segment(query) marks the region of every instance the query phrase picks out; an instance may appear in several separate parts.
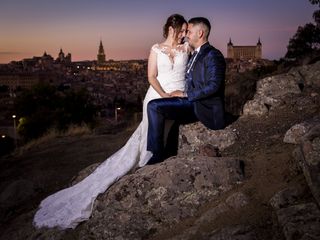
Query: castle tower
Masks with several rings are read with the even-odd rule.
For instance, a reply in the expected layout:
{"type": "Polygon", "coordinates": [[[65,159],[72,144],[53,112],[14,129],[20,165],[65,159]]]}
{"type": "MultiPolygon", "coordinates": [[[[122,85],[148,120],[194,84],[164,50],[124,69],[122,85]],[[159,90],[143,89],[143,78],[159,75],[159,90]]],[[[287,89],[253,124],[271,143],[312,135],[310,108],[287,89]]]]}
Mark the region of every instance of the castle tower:
{"type": "Polygon", "coordinates": [[[262,44],[260,40],[260,38],[259,36],[258,42],[256,48],[255,55],[256,59],[261,59],[262,57],[262,44]]]}
{"type": "Polygon", "coordinates": [[[101,39],[100,42],[97,58],[97,62],[99,66],[100,65],[104,64],[106,60],[105,59],[105,54],[104,50],[101,39]]]}
{"type": "Polygon", "coordinates": [[[61,63],[62,62],[65,60],[65,56],[61,48],[60,51],[58,55],[58,59],[61,63]]]}
{"type": "Polygon", "coordinates": [[[233,43],[232,42],[230,37],[229,42],[227,45],[227,58],[232,58],[233,59],[234,58],[233,43]]]}
{"type": "Polygon", "coordinates": [[[65,58],[65,62],[67,63],[71,63],[72,62],[71,53],[68,53],[65,58]]]}

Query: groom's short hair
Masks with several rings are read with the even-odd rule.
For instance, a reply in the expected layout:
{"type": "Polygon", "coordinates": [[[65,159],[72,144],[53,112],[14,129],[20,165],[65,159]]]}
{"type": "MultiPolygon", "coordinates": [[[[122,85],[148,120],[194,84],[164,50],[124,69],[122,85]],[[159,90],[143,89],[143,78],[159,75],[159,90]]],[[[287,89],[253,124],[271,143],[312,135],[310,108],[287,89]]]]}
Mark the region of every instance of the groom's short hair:
{"type": "Polygon", "coordinates": [[[201,25],[205,33],[206,40],[207,39],[208,39],[211,29],[211,25],[208,19],[203,17],[196,17],[192,18],[187,22],[194,25],[201,25]]]}

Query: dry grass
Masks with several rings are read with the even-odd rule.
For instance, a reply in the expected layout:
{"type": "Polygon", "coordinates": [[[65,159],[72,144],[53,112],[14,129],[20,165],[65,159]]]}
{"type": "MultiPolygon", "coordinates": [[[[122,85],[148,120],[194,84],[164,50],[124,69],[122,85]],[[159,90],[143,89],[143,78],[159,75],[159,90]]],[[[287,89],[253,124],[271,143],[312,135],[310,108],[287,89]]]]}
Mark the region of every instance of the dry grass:
{"type": "Polygon", "coordinates": [[[71,125],[63,135],[64,136],[68,136],[83,135],[92,133],[92,130],[87,126],[89,125],[83,124],[81,126],[77,125],[71,125]]]}
{"type": "Polygon", "coordinates": [[[68,129],[65,131],[60,131],[54,128],[53,129],[49,129],[45,134],[38,138],[26,143],[26,144],[20,147],[15,152],[19,155],[23,153],[25,151],[40,144],[42,144],[56,138],[61,137],[72,136],[76,136],[90,134],[92,133],[92,130],[85,124],[80,125],[82,126],[76,125],[70,125],[68,129]]]}

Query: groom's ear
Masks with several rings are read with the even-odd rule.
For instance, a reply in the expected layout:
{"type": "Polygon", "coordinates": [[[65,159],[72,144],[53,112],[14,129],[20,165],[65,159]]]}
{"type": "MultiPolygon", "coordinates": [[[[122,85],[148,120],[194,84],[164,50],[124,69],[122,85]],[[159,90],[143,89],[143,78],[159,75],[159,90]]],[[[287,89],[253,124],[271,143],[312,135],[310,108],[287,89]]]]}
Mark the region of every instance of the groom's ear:
{"type": "Polygon", "coordinates": [[[201,38],[203,38],[204,34],[204,31],[201,29],[199,29],[198,33],[198,37],[201,38]]]}

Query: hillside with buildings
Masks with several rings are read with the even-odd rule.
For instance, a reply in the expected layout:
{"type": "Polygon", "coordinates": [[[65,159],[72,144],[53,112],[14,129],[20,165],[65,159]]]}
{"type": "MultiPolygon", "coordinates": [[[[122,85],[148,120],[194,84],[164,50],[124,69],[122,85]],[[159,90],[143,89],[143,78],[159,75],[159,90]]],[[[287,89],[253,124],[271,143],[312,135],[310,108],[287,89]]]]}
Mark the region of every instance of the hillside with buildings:
{"type": "MultiPolygon", "coordinates": [[[[19,119],[23,116],[16,116],[15,120],[11,117],[17,114],[15,108],[15,99],[20,96],[24,89],[32,89],[35,85],[42,84],[47,84],[55,87],[62,92],[67,89],[78,91],[85,88],[92,98],[94,104],[98,110],[97,120],[103,124],[117,120],[124,121],[136,112],[142,111],[142,101],[149,85],[147,78],[147,60],[134,60],[120,61],[106,60],[106,55],[102,41],[100,41],[97,51],[97,59],[92,61],[86,61],[76,62],[72,61],[71,53],[65,54],[61,48],[56,59],[46,52],[41,56],[0,65],[0,132],[1,136],[7,136],[12,138],[20,136],[15,135],[14,123],[16,120],[16,128],[19,123],[19,119]]],[[[227,91],[226,101],[230,111],[237,116],[243,103],[252,96],[251,93],[257,79],[266,74],[275,70],[275,63],[262,58],[262,44],[259,39],[257,46],[237,46],[232,44],[231,39],[227,46],[228,50],[227,63],[227,91]],[[242,87],[246,88],[242,94],[242,99],[239,101],[237,89],[242,91],[242,87]]]]}
{"type": "Polygon", "coordinates": [[[115,113],[119,116],[125,116],[127,112],[140,111],[143,99],[148,86],[149,86],[146,75],[147,69],[147,60],[136,60],[118,61],[108,60],[106,62],[102,42],[100,42],[96,61],[71,62],[71,53],[65,55],[61,48],[56,60],[45,52],[42,56],[6,64],[0,65],[0,127],[2,136],[14,137],[13,120],[20,121],[21,115],[14,119],[11,117],[16,114],[14,107],[15,99],[20,96],[24,89],[30,89],[39,84],[55,86],[59,90],[63,91],[69,89],[77,92],[84,88],[90,95],[94,104],[97,108],[99,121],[106,123],[115,119],[115,113]]]}

